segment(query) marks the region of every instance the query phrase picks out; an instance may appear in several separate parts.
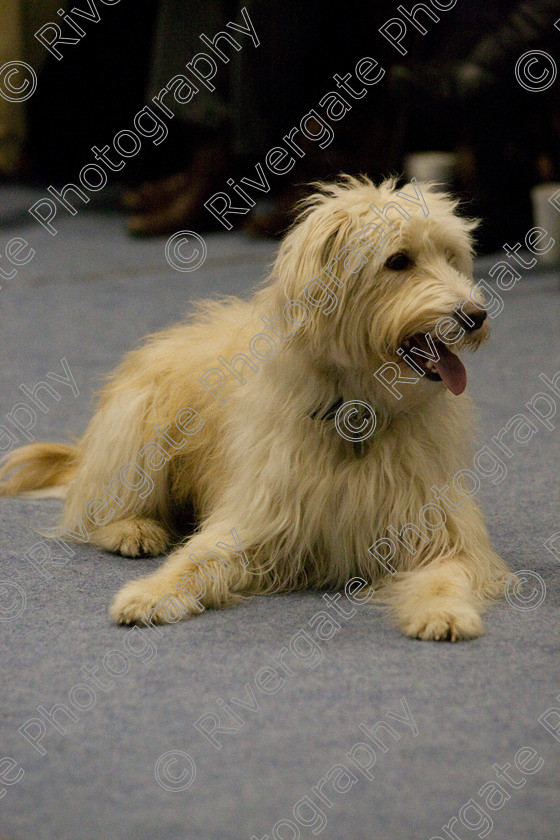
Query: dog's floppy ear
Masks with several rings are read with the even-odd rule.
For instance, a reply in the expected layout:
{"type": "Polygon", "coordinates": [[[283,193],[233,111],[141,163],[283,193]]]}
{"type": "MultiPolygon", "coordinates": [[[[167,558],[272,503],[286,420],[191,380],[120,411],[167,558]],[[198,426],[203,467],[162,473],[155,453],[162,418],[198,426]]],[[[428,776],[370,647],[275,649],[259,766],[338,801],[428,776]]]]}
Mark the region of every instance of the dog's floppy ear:
{"type": "Polygon", "coordinates": [[[269,291],[272,304],[279,314],[290,301],[302,301],[310,311],[308,321],[313,321],[313,312],[329,314],[338,304],[343,290],[352,276],[358,274],[371,256],[357,237],[359,227],[348,207],[331,195],[317,193],[306,200],[304,210],[281,244],[269,281],[269,291]]]}

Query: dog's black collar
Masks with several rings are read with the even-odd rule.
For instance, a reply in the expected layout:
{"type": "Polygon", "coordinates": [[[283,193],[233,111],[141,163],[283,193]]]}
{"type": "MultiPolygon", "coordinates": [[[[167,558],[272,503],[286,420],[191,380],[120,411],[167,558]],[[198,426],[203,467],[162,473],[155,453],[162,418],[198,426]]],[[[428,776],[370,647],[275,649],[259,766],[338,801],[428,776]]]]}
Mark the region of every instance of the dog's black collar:
{"type": "Polygon", "coordinates": [[[344,403],[342,396],[333,403],[319,416],[320,409],[315,410],[311,415],[311,419],[317,419],[317,416],[323,422],[334,421],[336,414],[338,410],[344,403]]]}
{"type": "MultiPolygon", "coordinates": [[[[310,416],[313,420],[318,420],[322,423],[334,423],[337,412],[344,403],[344,399],[340,396],[336,401],[331,404],[322,414],[320,409],[315,410],[310,416]]],[[[356,441],[348,442],[352,447],[355,458],[362,458],[367,449],[368,440],[358,440],[356,441]]],[[[341,441],[345,439],[340,436],[341,441]]]]}

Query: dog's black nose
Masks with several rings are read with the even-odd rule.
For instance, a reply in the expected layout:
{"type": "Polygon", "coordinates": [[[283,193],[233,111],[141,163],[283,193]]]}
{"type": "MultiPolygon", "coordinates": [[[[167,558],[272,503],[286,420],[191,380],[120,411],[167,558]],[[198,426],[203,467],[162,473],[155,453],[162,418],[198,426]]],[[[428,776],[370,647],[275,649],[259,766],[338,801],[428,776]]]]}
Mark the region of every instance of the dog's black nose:
{"type": "Polygon", "coordinates": [[[477,306],[473,306],[469,307],[464,307],[461,314],[461,318],[462,324],[467,332],[471,333],[481,328],[487,317],[487,311],[477,306]]]}

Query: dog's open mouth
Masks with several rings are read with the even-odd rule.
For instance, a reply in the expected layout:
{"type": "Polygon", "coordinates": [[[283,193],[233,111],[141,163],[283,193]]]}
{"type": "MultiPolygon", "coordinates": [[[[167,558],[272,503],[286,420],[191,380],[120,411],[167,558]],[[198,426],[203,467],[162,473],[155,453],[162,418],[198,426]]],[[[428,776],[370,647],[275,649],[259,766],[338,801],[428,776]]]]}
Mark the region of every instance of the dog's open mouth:
{"type": "Polygon", "coordinates": [[[454,395],[460,395],[465,390],[467,382],[466,370],[459,357],[437,338],[433,338],[430,334],[417,333],[404,340],[401,346],[402,357],[412,369],[416,371],[421,370],[423,374],[433,381],[442,381],[454,395]]]}

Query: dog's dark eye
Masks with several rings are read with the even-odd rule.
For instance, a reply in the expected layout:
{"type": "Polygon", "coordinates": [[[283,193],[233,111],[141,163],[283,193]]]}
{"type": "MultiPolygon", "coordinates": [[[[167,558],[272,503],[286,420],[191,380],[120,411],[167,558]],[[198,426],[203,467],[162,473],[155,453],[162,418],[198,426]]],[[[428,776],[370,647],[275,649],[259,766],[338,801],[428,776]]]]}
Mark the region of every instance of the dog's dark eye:
{"type": "Polygon", "coordinates": [[[402,271],[411,267],[413,263],[412,259],[404,252],[397,252],[386,260],[385,267],[391,270],[398,271],[402,271]]]}

